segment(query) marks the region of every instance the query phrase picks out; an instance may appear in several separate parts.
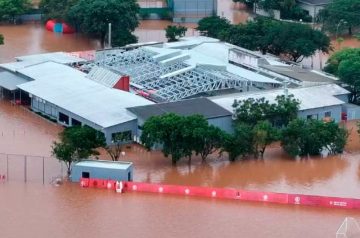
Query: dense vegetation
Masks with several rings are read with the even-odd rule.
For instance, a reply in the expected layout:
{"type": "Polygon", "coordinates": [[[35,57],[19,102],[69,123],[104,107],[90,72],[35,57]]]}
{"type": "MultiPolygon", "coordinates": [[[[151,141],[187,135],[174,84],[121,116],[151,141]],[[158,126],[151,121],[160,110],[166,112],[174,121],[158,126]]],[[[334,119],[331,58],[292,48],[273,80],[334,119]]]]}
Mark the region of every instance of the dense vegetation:
{"type": "Polygon", "coordinates": [[[278,96],[275,103],[270,103],[263,98],[257,99],[250,99],[234,102],[234,132],[229,134],[207,123],[206,119],[200,116],[192,116],[184,117],[173,114],[167,114],[160,116],[151,117],[144,125],[141,140],[148,150],[160,146],[165,156],[171,157],[173,165],[182,158],[187,157],[190,161],[193,154],[200,155],[204,161],[211,154],[215,152],[227,152],[230,161],[234,161],[242,158],[254,158],[263,157],[267,146],[276,141],[280,141],[285,152],[294,157],[298,156],[319,155],[324,149],[330,154],[341,153],[346,143],[347,135],[347,131],[333,122],[326,122],[314,120],[309,120],[297,119],[297,114],[300,103],[292,97],[278,96]]]}
{"type": "Polygon", "coordinates": [[[343,30],[347,30],[350,35],[352,35],[354,30],[359,29],[360,25],[360,0],[334,0],[327,4],[324,9],[319,12],[319,21],[323,23],[325,30],[336,33],[336,32],[340,32],[343,30]]]}
{"type": "Polygon", "coordinates": [[[311,22],[312,20],[311,16],[309,15],[302,9],[297,5],[296,0],[232,0],[235,2],[240,2],[244,3],[249,6],[247,7],[253,8],[254,4],[256,4],[258,8],[264,9],[265,10],[271,13],[272,10],[279,10],[281,19],[289,19],[299,21],[300,19],[303,21],[307,22],[311,22]]]}
{"type": "Polygon", "coordinates": [[[0,45],[3,45],[4,43],[4,38],[2,34],[0,34],[0,45]]]}
{"type": "Polygon", "coordinates": [[[208,17],[199,21],[199,25],[197,29],[204,35],[217,38],[241,47],[251,50],[257,50],[263,53],[269,53],[280,56],[292,61],[299,62],[305,57],[308,57],[312,55],[318,50],[323,52],[327,52],[331,49],[329,37],[320,31],[312,29],[310,26],[303,24],[283,22],[261,17],[257,18],[253,21],[250,21],[245,24],[233,25],[223,18],[217,17],[208,17]]]}
{"type": "Polygon", "coordinates": [[[64,21],[70,8],[79,2],[79,0],[42,0],[40,3],[39,7],[42,11],[43,15],[44,13],[43,20],[46,21],[52,19],[59,21],[64,21]]]}
{"type": "Polygon", "coordinates": [[[358,104],[360,103],[360,48],[347,48],[342,50],[335,53],[328,59],[326,67],[323,69],[327,72],[335,75],[339,77],[341,81],[347,84],[350,91],[351,91],[350,102],[358,104]]]}
{"type": "Polygon", "coordinates": [[[106,38],[108,35],[108,24],[112,23],[112,46],[124,46],[124,45],[137,42],[137,37],[132,33],[138,25],[139,23],[138,19],[139,7],[136,0],[41,0],[40,7],[45,14],[45,20],[52,18],[58,21],[66,21],[79,31],[93,38],[99,39],[100,43],[104,46],[106,38]]]}
{"type": "Polygon", "coordinates": [[[30,8],[31,4],[30,0],[0,0],[0,20],[12,21],[14,24],[16,21],[16,16],[26,13],[30,8]]]}
{"type": "Polygon", "coordinates": [[[168,42],[173,42],[178,41],[179,38],[185,36],[185,34],[187,30],[187,28],[183,26],[178,26],[170,25],[165,28],[166,36],[167,40],[168,38],[168,42]]]}

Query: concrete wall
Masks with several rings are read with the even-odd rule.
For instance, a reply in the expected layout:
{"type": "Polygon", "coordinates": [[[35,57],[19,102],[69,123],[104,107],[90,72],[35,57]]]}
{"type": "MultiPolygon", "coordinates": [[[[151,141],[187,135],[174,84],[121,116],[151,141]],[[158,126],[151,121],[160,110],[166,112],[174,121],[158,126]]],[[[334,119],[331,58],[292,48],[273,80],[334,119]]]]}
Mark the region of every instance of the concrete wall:
{"type": "Polygon", "coordinates": [[[222,117],[209,119],[207,120],[209,124],[217,127],[228,133],[233,133],[233,131],[234,131],[232,126],[233,124],[232,116],[228,116],[226,117],[222,117]]]}
{"type": "Polygon", "coordinates": [[[136,137],[137,133],[137,119],[130,121],[110,127],[106,128],[102,130],[104,133],[106,138],[106,142],[107,144],[111,144],[112,142],[112,134],[115,133],[129,131],[131,131],[132,136],[132,140],[136,137]]]}
{"type": "Polygon", "coordinates": [[[78,166],[75,164],[72,169],[71,177],[71,181],[74,182],[79,182],[82,176],[82,172],[87,172],[90,174],[90,178],[104,179],[108,179],[120,181],[132,181],[133,179],[133,166],[131,166],[127,169],[126,170],[114,169],[102,168],[96,167],[78,166]],[[130,180],[128,180],[128,175],[130,172],[130,180]]]}
{"type": "MultiPolygon", "coordinates": [[[[333,106],[320,108],[312,109],[301,111],[298,114],[299,118],[307,119],[308,115],[317,115],[317,119],[320,120],[321,120],[325,117],[325,113],[327,112],[331,112],[331,118],[335,120],[335,122],[340,122],[341,120],[342,105],[337,105],[337,106],[333,106]]],[[[314,119],[316,119],[315,117],[314,119]]]]}
{"type": "Polygon", "coordinates": [[[349,101],[349,95],[348,94],[344,94],[342,95],[335,95],[335,97],[345,102],[346,103],[350,102],[349,101]]]}
{"type": "Polygon", "coordinates": [[[299,7],[300,7],[305,10],[308,11],[309,15],[313,17],[313,20],[315,16],[316,17],[319,11],[325,7],[323,6],[317,6],[311,5],[300,3],[298,3],[299,7]]]}
{"type": "Polygon", "coordinates": [[[131,131],[133,139],[137,132],[137,120],[130,121],[110,127],[106,128],[102,128],[101,126],[94,123],[66,110],[46,101],[39,98],[33,95],[31,101],[31,106],[32,110],[36,112],[40,112],[57,120],[58,123],[65,126],[72,126],[72,118],[82,123],[82,125],[86,125],[103,132],[105,136],[107,144],[111,144],[112,137],[112,133],[131,131]],[[59,120],[59,114],[60,112],[68,116],[69,116],[69,124],[65,124],[59,120]]]}

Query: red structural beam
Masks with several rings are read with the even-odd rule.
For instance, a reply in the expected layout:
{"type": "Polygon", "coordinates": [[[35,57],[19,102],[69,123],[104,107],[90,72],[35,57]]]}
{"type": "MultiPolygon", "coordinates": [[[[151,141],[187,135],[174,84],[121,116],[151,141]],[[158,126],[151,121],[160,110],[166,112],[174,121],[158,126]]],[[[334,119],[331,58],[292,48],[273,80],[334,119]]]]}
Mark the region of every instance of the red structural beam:
{"type": "MultiPolygon", "coordinates": [[[[171,194],[185,196],[193,196],[214,198],[227,199],[231,199],[243,201],[249,201],[269,203],[288,204],[314,206],[320,207],[337,208],[360,209],[360,199],[320,196],[297,194],[277,193],[269,192],[251,191],[226,188],[197,187],[193,186],[171,185],[134,182],[122,182],[124,186],[123,192],[144,192],[162,194],[171,194]]],[[[82,187],[90,187],[103,188],[115,190],[116,188],[116,181],[112,180],[90,179],[81,179],[80,183],[82,187]]]]}

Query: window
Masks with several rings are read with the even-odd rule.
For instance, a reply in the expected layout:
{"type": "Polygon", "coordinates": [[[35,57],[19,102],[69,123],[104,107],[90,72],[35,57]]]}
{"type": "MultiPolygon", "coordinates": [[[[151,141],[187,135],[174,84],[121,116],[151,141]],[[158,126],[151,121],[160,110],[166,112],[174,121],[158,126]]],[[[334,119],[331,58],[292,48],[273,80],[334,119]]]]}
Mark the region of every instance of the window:
{"type": "Polygon", "coordinates": [[[88,172],[82,172],[82,178],[90,178],[90,173],[88,172]]]}
{"type": "Polygon", "coordinates": [[[309,114],[311,115],[307,115],[307,119],[310,120],[311,119],[318,120],[318,114],[309,114]]]}
{"type": "Polygon", "coordinates": [[[72,126],[80,126],[83,124],[81,122],[73,118],[71,120],[72,126]]]}
{"type": "Polygon", "coordinates": [[[329,112],[325,112],[325,117],[331,117],[331,111],[327,111],[329,112]]]}
{"type": "Polygon", "coordinates": [[[130,131],[126,131],[122,132],[112,133],[112,142],[122,141],[124,142],[131,141],[132,139],[132,132],[130,131]]]}
{"type": "Polygon", "coordinates": [[[65,124],[68,125],[69,125],[69,116],[66,115],[60,112],[59,113],[59,120],[60,122],[65,124]]]}

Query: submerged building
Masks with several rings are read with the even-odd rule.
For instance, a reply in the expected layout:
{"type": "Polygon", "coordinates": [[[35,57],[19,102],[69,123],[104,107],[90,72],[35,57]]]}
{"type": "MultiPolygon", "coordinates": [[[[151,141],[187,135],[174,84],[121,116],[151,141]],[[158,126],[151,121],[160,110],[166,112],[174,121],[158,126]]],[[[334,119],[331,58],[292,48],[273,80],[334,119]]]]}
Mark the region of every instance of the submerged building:
{"type": "Polygon", "coordinates": [[[103,50],[86,60],[67,53],[60,52],[18,57],[16,62],[0,64],[0,83],[1,95],[15,103],[27,106],[36,113],[51,119],[64,126],[86,125],[104,133],[107,144],[111,144],[117,133],[125,133],[130,141],[138,141],[144,123],[149,117],[169,113],[185,116],[197,114],[202,115],[208,122],[228,132],[232,131],[232,117],[234,100],[243,100],[249,98],[265,98],[272,103],[278,95],[291,94],[301,102],[299,117],[320,119],[330,118],[338,122],[346,115],[351,119],[360,118],[359,107],[348,103],[348,91],[339,86],[336,77],[285,62],[273,56],[251,51],[207,37],[189,37],[173,43],[153,43],[145,46],[138,44],[120,49],[103,50]]]}

